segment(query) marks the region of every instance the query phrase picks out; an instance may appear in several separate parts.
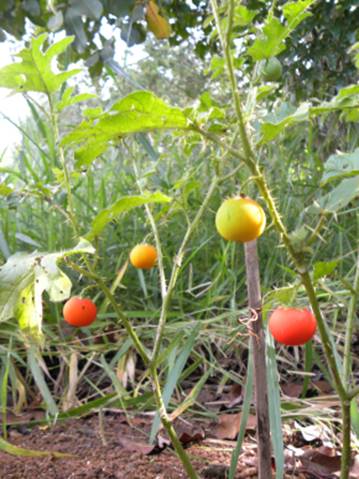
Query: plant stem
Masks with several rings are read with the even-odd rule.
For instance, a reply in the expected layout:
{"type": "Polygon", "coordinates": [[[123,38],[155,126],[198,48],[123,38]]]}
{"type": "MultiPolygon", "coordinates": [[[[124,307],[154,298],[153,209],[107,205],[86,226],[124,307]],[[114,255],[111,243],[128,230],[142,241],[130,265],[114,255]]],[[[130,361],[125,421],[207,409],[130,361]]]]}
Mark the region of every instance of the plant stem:
{"type": "Polygon", "coordinates": [[[131,323],[121,310],[109,288],[108,288],[103,280],[99,276],[80,267],[76,264],[69,261],[70,267],[84,276],[89,278],[93,280],[99,287],[102,291],[109,302],[112,306],[118,318],[123,324],[127,332],[131,338],[133,342],[134,346],[139,354],[145,365],[148,366],[150,361],[148,356],[136,332],[132,327],[131,323]]]}
{"type": "MultiPolygon", "coordinates": [[[[160,238],[157,226],[151,210],[148,204],[145,204],[145,210],[149,220],[155,240],[156,247],[158,256],[157,261],[160,279],[161,295],[163,301],[165,297],[167,292],[167,286],[165,273],[163,261],[163,256],[160,238]]],[[[138,170],[135,161],[133,161],[134,169],[136,177],[137,184],[140,192],[143,194],[143,189],[140,183],[139,178],[138,170]]]]}
{"type": "Polygon", "coordinates": [[[266,350],[265,339],[262,322],[262,314],[260,285],[259,266],[257,250],[257,243],[256,240],[244,244],[249,308],[252,314],[249,324],[249,329],[253,337],[252,343],[253,349],[253,356],[255,387],[255,397],[257,430],[258,456],[258,479],[268,479],[272,478],[270,427],[269,415],[268,394],[266,366],[266,350]]]}
{"type": "Polygon", "coordinates": [[[199,479],[190,461],[188,456],[183,447],[179,439],[171,421],[168,416],[161,392],[161,387],[159,381],[157,372],[156,367],[151,366],[150,370],[152,381],[153,389],[158,409],[160,415],[161,421],[166,431],[177,454],[180,459],[187,474],[189,479],[199,479]]]}
{"type": "MultiPolygon", "coordinates": [[[[225,39],[222,33],[217,0],[211,0],[212,8],[223,50],[229,78],[231,86],[235,109],[238,121],[242,145],[244,154],[240,154],[233,147],[226,150],[245,163],[249,169],[257,186],[267,205],[272,220],[300,276],[307,293],[311,306],[316,317],[325,355],[334,381],[335,387],[341,402],[343,413],[343,436],[348,443],[343,444],[342,471],[347,470],[347,461],[350,456],[350,409],[348,419],[347,410],[347,403],[349,398],[335,360],[325,322],[320,310],[311,278],[303,261],[300,253],[295,250],[269,189],[264,175],[257,164],[256,157],[252,148],[248,134],[246,130],[242,109],[241,100],[234,71],[234,65],[230,45],[231,33],[234,11],[234,0],[229,0],[228,7],[228,27],[225,39]]],[[[202,131],[197,125],[194,129],[209,139],[215,139],[215,144],[222,145],[222,142],[212,135],[202,131]]],[[[341,479],[347,479],[342,473],[341,479]]]]}
{"type": "Polygon", "coordinates": [[[342,439],[341,462],[341,466],[340,479],[348,479],[349,477],[351,457],[351,422],[350,401],[346,400],[341,403],[342,415],[342,439]]]}
{"type": "Polygon", "coordinates": [[[356,305],[359,293],[359,253],[357,259],[355,276],[353,288],[353,292],[350,299],[347,315],[346,327],[346,331],[344,351],[344,379],[345,383],[350,383],[351,365],[351,350],[353,333],[355,324],[356,312],[356,305]]]}
{"type": "Polygon", "coordinates": [[[67,166],[63,149],[60,145],[60,138],[57,113],[53,101],[52,97],[50,93],[48,93],[48,99],[50,110],[50,114],[52,126],[54,132],[54,136],[55,144],[58,148],[59,155],[64,174],[64,182],[66,190],[68,203],[68,213],[70,221],[76,236],[80,236],[80,231],[78,223],[76,218],[71,187],[70,176],[67,166]]]}
{"type": "Polygon", "coordinates": [[[156,336],[155,342],[152,354],[152,365],[155,365],[160,349],[161,340],[162,338],[172,294],[175,286],[182,263],[183,257],[189,240],[203,215],[210,200],[220,180],[216,175],[212,180],[212,181],[205,197],[195,217],[187,230],[174,260],[174,264],[172,270],[166,293],[163,298],[161,311],[156,336]]]}

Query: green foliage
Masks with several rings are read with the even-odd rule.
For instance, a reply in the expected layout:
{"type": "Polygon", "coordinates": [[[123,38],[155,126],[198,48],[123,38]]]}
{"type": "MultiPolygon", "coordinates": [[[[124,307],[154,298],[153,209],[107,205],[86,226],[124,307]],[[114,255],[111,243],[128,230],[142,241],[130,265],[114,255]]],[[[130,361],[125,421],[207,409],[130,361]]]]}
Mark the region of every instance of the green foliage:
{"type": "Polygon", "coordinates": [[[32,39],[30,47],[23,50],[17,55],[21,60],[21,62],[11,64],[0,69],[0,86],[20,92],[35,91],[49,94],[57,91],[63,83],[76,74],[81,70],[72,70],[57,74],[52,71],[52,61],[68,47],[72,43],[73,38],[67,37],[52,45],[47,50],[42,51],[43,46],[48,37],[47,34],[43,34],[32,39]]]}
{"type": "Polygon", "coordinates": [[[109,112],[101,114],[98,118],[91,118],[83,122],[63,139],[63,144],[75,147],[81,146],[75,152],[78,166],[85,165],[89,165],[98,155],[103,153],[109,146],[109,142],[113,141],[117,142],[125,135],[159,129],[188,128],[186,117],[180,109],[169,106],[163,101],[150,92],[140,91],[131,94],[117,102],[113,105],[109,112]]]}
{"type": "Polygon", "coordinates": [[[256,61],[276,56],[286,48],[285,41],[302,21],[310,15],[310,12],[306,11],[314,4],[315,0],[302,0],[295,2],[288,2],[283,6],[282,11],[286,21],[284,26],[279,19],[269,14],[263,26],[262,31],[257,37],[253,44],[248,49],[248,53],[256,61]]]}
{"type": "Polygon", "coordinates": [[[99,235],[108,223],[112,222],[122,214],[129,211],[134,208],[153,203],[167,203],[171,202],[171,198],[159,192],[135,196],[129,196],[121,198],[115,203],[107,208],[102,210],[95,218],[93,222],[92,228],[87,237],[91,239],[99,235]]]}
{"type": "Polygon", "coordinates": [[[359,147],[351,153],[340,153],[331,155],[328,159],[325,164],[323,175],[321,181],[321,187],[328,183],[341,179],[359,175],[359,147]]]}

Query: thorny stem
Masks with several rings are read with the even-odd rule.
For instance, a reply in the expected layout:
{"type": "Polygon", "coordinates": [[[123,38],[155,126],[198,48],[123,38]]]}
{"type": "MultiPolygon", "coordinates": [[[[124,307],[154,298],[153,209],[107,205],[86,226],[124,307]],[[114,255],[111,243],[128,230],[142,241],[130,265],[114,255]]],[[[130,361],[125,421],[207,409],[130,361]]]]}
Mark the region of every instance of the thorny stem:
{"type": "MultiPolygon", "coordinates": [[[[347,479],[348,462],[350,457],[350,409],[349,414],[347,405],[349,396],[346,390],[335,360],[325,322],[322,316],[311,278],[300,256],[294,248],[267,184],[265,177],[259,167],[247,133],[243,116],[241,102],[234,70],[233,59],[230,48],[230,35],[229,31],[233,22],[234,0],[229,0],[228,19],[228,28],[226,38],[222,36],[217,1],[211,0],[212,7],[222,45],[233,97],[235,109],[240,129],[240,134],[244,155],[238,153],[235,149],[231,148],[232,154],[237,158],[244,161],[253,176],[258,188],[266,203],[273,222],[280,235],[285,246],[300,276],[307,293],[311,306],[316,317],[326,359],[332,374],[337,392],[340,398],[343,412],[343,447],[341,479],[347,479]]],[[[205,133],[197,126],[193,128],[208,139],[214,139],[213,135],[205,133]]],[[[221,141],[216,139],[215,143],[222,145],[221,141]]]]}
{"type": "Polygon", "coordinates": [[[356,305],[359,294],[359,254],[358,252],[356,267],[355,277],[354,281],[353,290],[350,300],[347,314],[346,331],[344,351],[344,379],[345,383],[349,383],[350,379],[351,369],[351,349],[353,333],[355,324],[356,312],[356,305]]]}

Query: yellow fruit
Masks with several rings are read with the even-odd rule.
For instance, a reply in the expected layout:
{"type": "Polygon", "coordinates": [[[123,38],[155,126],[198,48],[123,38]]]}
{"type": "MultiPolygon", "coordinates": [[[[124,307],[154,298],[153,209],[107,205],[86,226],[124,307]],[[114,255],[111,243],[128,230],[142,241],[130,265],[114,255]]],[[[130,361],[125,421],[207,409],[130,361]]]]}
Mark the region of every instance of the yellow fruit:
{"type": "Polygon", "coordinates": [[[154,34],[157,39],[164,39],[168,38],[171,34],[171,28],[166,18],[165,18],[159,14],[159,8],[154,1],[150,0],[147,6],[146,14],[146,18],[148,29],[154,34]]]}
{"type": "Polygon", "coordinates": [[[154,265],[157,259],[157,251],[155,247],[151,245],[147,244],[138,244],[131,250],[130,255],[130,261],[132,265],[136,268],[143,269],[151,269],[154,265]]]}
{"type": "Polygon", "coordinates": [[[236,196],[238,197],[226,199],[219,208],[217,212],[215,221],[217,230],[224,239],[239,242],[246,242],[251,241],[257,238],[263,233],[266,222],[265,214],[261,206],[255,201],[247,197],[236,196]]]}

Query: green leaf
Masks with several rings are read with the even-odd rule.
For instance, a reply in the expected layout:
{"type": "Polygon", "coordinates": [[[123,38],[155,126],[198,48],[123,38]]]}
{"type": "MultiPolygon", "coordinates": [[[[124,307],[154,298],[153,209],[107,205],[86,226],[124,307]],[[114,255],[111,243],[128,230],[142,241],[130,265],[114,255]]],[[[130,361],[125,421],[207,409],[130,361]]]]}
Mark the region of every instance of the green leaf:
{"type": "Polygon", "coordinates": [[[6,441],[0,437],[0,450],[4,451],[5,453],[10,454],[15,456],[30,457],[41,457],[52,456],[58,458],[67,458],[72,456],[70,454],[55,452],[57,451],[41,451],[28,449],[19,447],[12,444],[6,441]]]}
{"type": "Polygon", "coordinates": [[[335,269],[338,264],[338,261],[334,260],[335,261],[325,262],[319,261],[314,264],[313,275],[314,282],[321,278],[331,274],[335,269]]]}
{"type": "Polygon", "coordinates": [[[257,10],[250,10],[246,7],[243,5],[239,5],[235,7],[234,14],[234,25],[242,26],[242,27],[247,25],[251,23],[258,12],[257,10]]]}
{"type": "Polygon", "coordinates": [[[52,416],[57,416],[58,412],[59,412],[55,401],[49,389],[45,380],[44,375],[41,368],[39,364],[42,360],[41,356],[39,356],[39,352],[37,348],[32,344],[27,351],[28,363],[34,380],[46,404],[47,408],[49,412],[52,416]]]}
{"type": "Polygon", "coordinates": [[[18,320],[20,328],[24,333],[37,341],[41,341],[42,335],[42,295],[46,290],[51,301],[62,301],[69,297],[71,289],[71,281],[57,266],[58,260],[70,255],[82,253],[94,253],[94,249],[87,240],[82,239],[75,248],[70,249],[55,253],[45,253],[37,252],[29,254],[23,253],[17,253],[9,257],[7,261],[0,269],[0,322],[5,321],[14,317],[18,320]]]}
{"type": "Polygon", "coordinates": [[[307,10],[316,0],[299,0],[299,1],[287,3],[283,6],[283,14],[286,20],[286,24],[284,26],[278,18],[269,15],[264,25],[261,33],[257,37],[254,42],[248,49],[248,53],[256,61],[261,60],[275,56],[282,52],[286,48],[285,39],[289,37],[293,30],[306,18],[311,15],[307,10]]]}
{"type": "Polygon", "coordinates": [[[276,352],[273,337],[267,333],[266,338],[267,377],[268,385],[268,394],[269,412],[271,437],[275,459],[276,469],[275,479],[281,479],[284,475],[284,451],[282,427],[281,408],[280,392],[279,377],[276,358],[276,352]]]}
{"type": "Polygon", "coordinates": [[[17,55],[21,60],[21,62],[8,65],[0,69],[0,87],[9,88],[18,92],[29,91],[33,91],[47,93],[53,93],[57,91],[66,80],[82,70],[73,70],[56,74],[52,70],[52,63],[55,57],[64,51],[69,45],[73,41],[73,37],[66,37],[48,48],[47,50],[43,51],[43,46],[48,37],[46,33],[32,39],[30,47],[23,50],[17,55]]]}
{"type": "Polygon", "coordinates": [[[297,294],[299,288],[299,284],[292,285],[276,289],[268,293],[264,296],[263,307],[263,320],[266,321],[267,314],[272,310],[274,306],[279,305],[285,305],[292,306],[297,294]]]}
{"type": "Polygon", "coordinates": [[[144,91],[139,91],[131,94],[119,101],[115,103],[109,112],[103,114],[98,118],[91,118],[83,122],[63,139],[63,144],[76,148],[80,147],[78,151],[77,158],[80,163],[87,163],[94,158],[90,151],[95,148],[102,153],[107,145],[112,141],[118,141],[122,136],[135,133],[161,129],[188,128],[187,120],[183,112],[178,108],[170,106],[150,92],[144,91]]]}
{"type": "Polygon", "coordinates": [[[331,181],[335,180],[359,175],[359,147],[351,153],[340,153],[331,155],[326,162],[324,166],[324,171],[323,176],[321,182],[321,186],[325,185],[331,181]]]}
{"type": "Polygon", "coordinates": [[[96,95],[88,93],[73,95],[72,94],[74,90],[74,87],[68,87],[64,92],[60,101],[56,105],[59,112],[65,108],[77,103],[91,99],[96,98],[96,95]]]}
{"type": "Polygon", "coordinates": [[[0,195],[3,196],[8,196],[13,192],[12,188],[4,184],[0,184],[0,195]]]}
{"type": "Polygon", "coordinates": [[[348,179],[343,180],[340,184],[329,193],[319,198],[318,201],[319,207],[327,211],[334,213],[348,205],[352,201],[359,195],[359,176],[355,176],[355,177],[348,179]]]}
{"type": "MultiPolygon", "coordinates": [[[[198,334],[201,328],[201,324],[197,324],[190,332],[189,336],[181,352],[176,359],[173,365],[169,368],[165,386],[163,390],[163,400],[166,408],[168,405],[171,397],[180,377],[182,372],[191,353],[193,349],[194,344],[198,334]]],[[[153,442],[159,429],[160,425],[160,416],[158,411],[153,421],[150,436],[150,442],[153,442]]]]}
{"type": "Polygon", "coordinates": [[[248,47],[248,54],[256,61],[268,58],[275,56],[282,52],[285,48],[284,42],[286,29],[276,17],[273,17],[264,25],[262,34],[258,37],[256,39],[252,46],[248,47]]]}
{"type": "Polygon", "coordinates": [[[152,203],[166,203],[171,202],[171,198],[159,192],[158,192],[135,196],[127,196],[123,197],[115,203],[98,214],[93,222],[92,228],[87,236],[87,237],[91,239],[100,234],[107,224],[116,219],[121,214],[139,206],[152,203]]]}
{"type": "Polygon", "coordinates": [[[304,122],[309,120],[309,103],[303,103],[296,109],[287,103],[283,103],[278,111],[269,115],[265,119],[266,121],[261,124],[261,134],[260,143],[262,144],[272,140],[288,127],[296,123],[304,122]]]}

